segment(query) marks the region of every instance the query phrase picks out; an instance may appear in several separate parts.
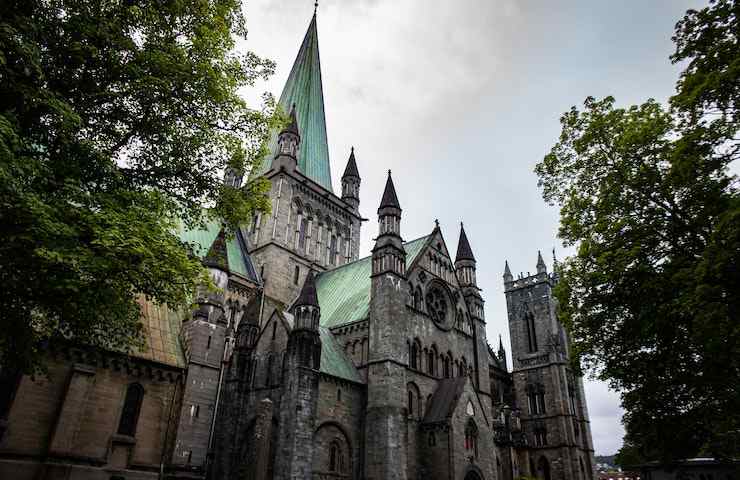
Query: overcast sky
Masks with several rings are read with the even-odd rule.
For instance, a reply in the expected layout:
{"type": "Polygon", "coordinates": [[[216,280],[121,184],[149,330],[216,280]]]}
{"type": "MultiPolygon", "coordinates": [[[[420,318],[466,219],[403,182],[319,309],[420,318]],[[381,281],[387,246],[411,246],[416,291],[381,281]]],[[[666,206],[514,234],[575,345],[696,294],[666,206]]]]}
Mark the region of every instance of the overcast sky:
{"type": "MultiPolygon", "coordinates": [[[[543,202],[533,169],[559,137],[559,116],[573,105],[581,105],[586,96],[614,96],[621,105],[640,103],[651,97],[664,102],[672,93],[679,68],[670,64],[672,28],[687,8],[700,8],[705,2],[694,0],[629,1],[405,0],[321,0],[318,10],[318,28],[329,146],[335,192],[340,192],[339,180],[353,144],[362,181],[360,211],[369,221],[362,230],[361,256],[369,253],[376,230],[375,217],[387,171],[390,167],[403,211],[402,232],[406,241],[429,233],[438,217],[450,252],[456,252],[459,224],[462,220],[478,262],[477,277],[485,299],[489,343],[497,346],[499,333],[509,350],[506,308],[502,282],[503,262],[507,258],[514,273],[534,271],[538,248],[551,266],[551,251],[554,246],[565,256],[557,237],[558,212],[543,202]]],[[[247,94],[252,99],[265,90],[279,96],[313,12],[313,0],[247,0],[245,4],[249,34],[246,48],[277,63],[276,75],[247,94]]],[[[586,391],[596,454],[613,454],[621,447],[623,432],[618,396],[602,383],[586,379],[586,391]]]]}

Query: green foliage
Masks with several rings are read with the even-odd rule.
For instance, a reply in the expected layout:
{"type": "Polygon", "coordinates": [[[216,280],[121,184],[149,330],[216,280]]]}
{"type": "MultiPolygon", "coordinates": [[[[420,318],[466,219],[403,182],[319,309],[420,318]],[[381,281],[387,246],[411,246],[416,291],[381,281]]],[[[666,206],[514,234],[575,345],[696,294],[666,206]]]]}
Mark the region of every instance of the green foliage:
{"type": "Polygon", "coordinates": [[[0,321],[0,364],[6,370],[32,371],[39,366],[39,350],[49,339],[64,338],[123,351],[135,345],[141,334],[136,294],[171,305],[185,305],[196,284],[204,279],[203,269],[189,246],[182,243],[174,233],[179,221],[196,227],[209,215],[220,218],[230,231],[256,211],[269,210],[266,181],[255,181],[240,189],[222,185],[221,176],[227,166],[244,173],[262,155],[274,105],[268,97],[264,110],[249,109],[237,91],[272,73],[273,64],[250,53],[238,54],[234,52],[235,38],[246,35],[240,0],[190,0],[168,1],[138,0],[20,0],[5,2],[0,12],[0,218],[4,226],[0,232],[0,301],[4,311],[0,321]]]}
{"type": "Polygon", "coordinates": [[[676,27],[677,52],[672,59],[689,61],[668,110],[653,100],[626,108],[617,108],[612,98],[586,100],[582,111],[574,107],[561,118],[562,132],[557,144],[536,168],[545,201],[561,206],[560,236],[566,245],[577,246],[577,254],[562,265],[561,280],[555,291],[561,305],[560,316],[570,332],[575,361],[621,392],[629,443],[619,457],[669,460],[694,456],[701,451],[722,458],[738,454],[737,433],[740,429],[740,321],[738,317],[740,286],[740,201],[736,180],[727,167],[738,159],[737,72],[739,58],[736,3],[719,1],[699,13],[690,11],[676,27]]]}

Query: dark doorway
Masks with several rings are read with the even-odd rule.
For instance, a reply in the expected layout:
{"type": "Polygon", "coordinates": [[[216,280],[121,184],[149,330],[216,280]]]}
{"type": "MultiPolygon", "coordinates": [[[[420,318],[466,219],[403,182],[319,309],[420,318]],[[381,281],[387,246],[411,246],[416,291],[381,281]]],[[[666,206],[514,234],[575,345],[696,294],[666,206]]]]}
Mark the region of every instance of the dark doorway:
{"type": "Polygon", "coordinates": [[[539,459],[537,466],[537,477],[544,480],[551,480],[550,470],[549,463],[544,456],[539,459]]]}
{"type": "Polygon", "coordinates": [[[476,471],[472,470],[468,471],[464,478],[464,480],[483,480],[481,476],[476,471]]]}

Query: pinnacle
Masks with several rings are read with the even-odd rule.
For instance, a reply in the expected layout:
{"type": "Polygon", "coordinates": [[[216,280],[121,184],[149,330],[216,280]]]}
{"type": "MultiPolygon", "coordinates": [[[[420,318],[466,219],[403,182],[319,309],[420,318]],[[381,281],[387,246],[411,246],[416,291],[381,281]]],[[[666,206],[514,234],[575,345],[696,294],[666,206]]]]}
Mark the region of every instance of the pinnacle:
{"type": "Polygon", "coordinates": [[[545,263],[541,254],[541,251],[538,250],[538,255],[537,266],[545,266],[545,263]]]}
{"type": "Polygon", "coordinates": [[[351,147],[351,152],[342,178],[349,177],[355,177],[360,178],[356,163],[354,152],[354,147],[351,147]]]}
{"type": "Polygon", "coordinates": [[[470,260],[475,261],[473,253],[466,235],[462,222],[461,223],[460,234],[457,251],[455,262],[462,260],[470,260]]]}
{"type": "Polygon", "coordinates": [[[400,209],[400,207],[391,175],[391,171],[389,169],[388,176],[383,195],[379,208],[392,207],[400,209]]]}
{"type": "Polygon", "coordinates": [[[318,301],[314,274],[313,270],[310,270],[306,278],[300,293],[293,305],[295,307],[305,305],[318,307],[319,305],[318,301]]]}
{"type": "Polygon", "coordinates": [[[508,260],[506,260],[505,263],[505,267],[504,276],[508,276],[510,277],[512,276],[508,262],[508,260]]]}
{"type": "Polygon", "coordinates": [[[281,133],[292,133],[298,136],[300,136],[299,130],[297,122],[296,111],[295,104],[294,103],[289,114],[290,118],[290,123],[283,129],[281,133]]]}
{"type": "Polygon", "coordinates": [[[204,259],[204,263],[209,266],[223,269],[224,270],[228,270],[228,261],[226,243],[226,235],[224,230],[222,227],[212,243],[204,259]]]}

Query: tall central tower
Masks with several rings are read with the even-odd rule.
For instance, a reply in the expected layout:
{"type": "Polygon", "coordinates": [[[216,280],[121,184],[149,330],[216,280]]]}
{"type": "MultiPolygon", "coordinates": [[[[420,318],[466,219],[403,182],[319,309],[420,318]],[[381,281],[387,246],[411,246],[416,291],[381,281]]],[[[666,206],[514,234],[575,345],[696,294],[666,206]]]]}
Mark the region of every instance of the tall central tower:
{"type": "Polygon", "coordinates": [[[262,176],[270,181],[271,214],[267,215],[255,215],[247,229],[250,253],[265,285],[268,307],[264,312],[264,318],[270,315],[273,306],[289,304],[296,296],[310,269],[319,272],[340,266],[358,258],[361,221],[359,195],[360,181],[354,150],[350,153],[342,184],[341,198],[333,192],[328,150],[316,15],[315,11],[279,100],[279,106],[289,114],[289,124],[272,132],[269,152],[250,175],[250,182],[262,176]]]}

